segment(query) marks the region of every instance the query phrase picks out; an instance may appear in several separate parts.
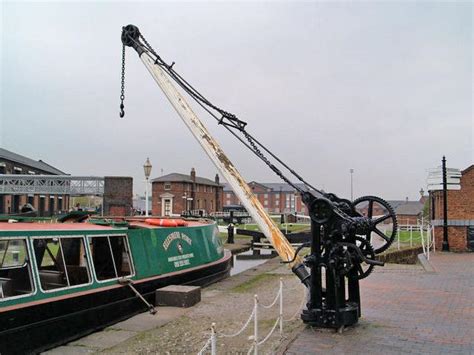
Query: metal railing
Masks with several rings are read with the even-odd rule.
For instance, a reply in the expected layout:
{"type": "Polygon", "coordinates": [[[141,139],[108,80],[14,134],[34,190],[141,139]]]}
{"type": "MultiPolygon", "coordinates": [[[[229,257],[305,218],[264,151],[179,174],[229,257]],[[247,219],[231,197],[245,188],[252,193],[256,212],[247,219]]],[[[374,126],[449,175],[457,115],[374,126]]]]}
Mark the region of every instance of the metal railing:
{"type": "Polygon", "coordinates": [[[0,174],[0,194],[42,194],[59,195],[63,194],[70,195],[104,195],[104,177],[88,176],[51,175],[0,174]]]}

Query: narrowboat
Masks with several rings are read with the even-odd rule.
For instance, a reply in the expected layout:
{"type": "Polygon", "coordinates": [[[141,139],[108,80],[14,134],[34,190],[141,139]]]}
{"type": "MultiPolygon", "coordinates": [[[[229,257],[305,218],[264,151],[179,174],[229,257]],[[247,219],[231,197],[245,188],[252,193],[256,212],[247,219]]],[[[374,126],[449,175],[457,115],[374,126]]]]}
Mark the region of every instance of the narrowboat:
{"type": "Polygon", "coordinates": [[[155,220],[134,220],[127,223],[58,223],[0,223],[0,354],[14,354],[37,353],[65,343],[129,317],[147,309],[146,301],[155,304],[155,290],[170,284],[187,284],[203,286],[229,276],[232,260],[230,252],[223,249],[215,222],[208,220],[197,220],[163,226],[155,220]]]}

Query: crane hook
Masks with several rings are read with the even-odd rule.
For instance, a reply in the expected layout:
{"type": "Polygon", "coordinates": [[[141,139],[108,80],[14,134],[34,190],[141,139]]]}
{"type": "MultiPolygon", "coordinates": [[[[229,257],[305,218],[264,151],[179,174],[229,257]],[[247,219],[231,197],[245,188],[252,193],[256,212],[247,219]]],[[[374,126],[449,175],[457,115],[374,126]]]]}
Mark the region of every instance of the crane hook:
{"type": "Polygon", "coordinates": [[[122,102],[120,106],[120,112],[119,114],[120,118],[123,118],[125,114],[124,109],[123,99],[122,98],[122,102]]]}

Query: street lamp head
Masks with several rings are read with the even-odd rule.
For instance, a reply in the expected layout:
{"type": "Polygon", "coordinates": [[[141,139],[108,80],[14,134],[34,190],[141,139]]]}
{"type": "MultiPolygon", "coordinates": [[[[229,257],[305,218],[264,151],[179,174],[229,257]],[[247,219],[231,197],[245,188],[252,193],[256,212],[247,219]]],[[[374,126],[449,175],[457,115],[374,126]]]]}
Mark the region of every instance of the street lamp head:
{"type": "Polygon", "coordinates": [[[150,177],[152,166],[149,159],[148,157],[143,167],[144,169],[144,173],[147,180],[150,177]]]}
{"type": "Polygon", "coordinates": [[[351,174],[354,173],[354,169],[351,168],[350,171],[351,174]]]}

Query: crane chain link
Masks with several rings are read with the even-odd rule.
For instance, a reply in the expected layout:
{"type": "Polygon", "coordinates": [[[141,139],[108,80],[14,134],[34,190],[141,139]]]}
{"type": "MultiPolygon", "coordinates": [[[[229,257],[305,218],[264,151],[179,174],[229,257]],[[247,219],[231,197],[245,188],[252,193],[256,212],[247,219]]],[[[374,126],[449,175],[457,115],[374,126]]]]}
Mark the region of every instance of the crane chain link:
{"type": "Polygon", "coordinates": [[[124,109],[124,103],[125,95],[124,97],[125,83],[125,46],[123,43],[122,54],[122,63],[121,82],[121,93],[120,98],[121,102],[120,107],[120,117],[123,118],[125,114],[124,109]]]}
{"type": "MultiPolygon", "coordinates": [[[[245,129],[247,123],[238,119],[236,115],[226,111],[213,104],[202,95],[173,69],[174,62],[170,65],[165,62],[156,52],[143,35],[139,31],[139,39],[144,43],[140,44],[155,57],[155,64],[163,67],[166,71],[178,84],[185,91],[195,100],[201,105],[207,106],[218,112],[222,117],[220,120],[214,116],[219,122],[219,124],[222,124],[224,119],[228,119],[231,123],[225,125],[228,129],[231,127],[241,132],[249,143],[251,148],[258,157],[279,177],[288,184],[293,187],[296,191],[300,192],[305,191],[289,180],[262,152],[259,147],[260,143],[256,143],[253,138],[245,129]]],[[[125,70],[125,46],[123,46],[122,69],[122,91],[121,100],[122,100],[120,117],[123,117],[124,82],[125,70]]],[[[302,178],[291,169],[289,171],[300,180],[306,184],[302,178]]],[[[213,115],[208,109],[207,111],[212,115],[213,115]]]]}

